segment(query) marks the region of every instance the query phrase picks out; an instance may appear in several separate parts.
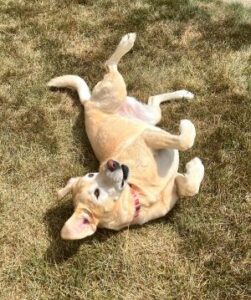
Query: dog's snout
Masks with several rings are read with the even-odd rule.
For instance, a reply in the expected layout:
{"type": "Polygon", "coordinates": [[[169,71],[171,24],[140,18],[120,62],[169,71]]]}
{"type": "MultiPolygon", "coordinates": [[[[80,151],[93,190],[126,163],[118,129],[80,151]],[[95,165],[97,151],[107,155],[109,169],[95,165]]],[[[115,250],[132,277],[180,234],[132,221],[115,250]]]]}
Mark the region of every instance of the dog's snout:
{"type": "Polygon", "coordinates": [[[120,167],[120,164],[117,162],[113,160],[108,160],[107,163],[107,168],[112,172],[116,170],[120,167]]]}

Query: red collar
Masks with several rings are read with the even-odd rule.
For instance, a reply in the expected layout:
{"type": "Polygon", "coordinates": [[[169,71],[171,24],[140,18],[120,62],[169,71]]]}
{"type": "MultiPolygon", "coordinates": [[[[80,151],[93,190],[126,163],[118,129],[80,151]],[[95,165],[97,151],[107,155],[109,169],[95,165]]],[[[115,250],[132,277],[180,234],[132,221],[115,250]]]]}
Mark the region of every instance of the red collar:
{"type": "Polygon", "coordinates": [[[138,217],[139,215],[140,210],[141,206],[139,198],[139,194],[138,191],[133,188],[133,185],[130,184],[130,191],[133,198],[135,208],[134,219],[138,217]]]}

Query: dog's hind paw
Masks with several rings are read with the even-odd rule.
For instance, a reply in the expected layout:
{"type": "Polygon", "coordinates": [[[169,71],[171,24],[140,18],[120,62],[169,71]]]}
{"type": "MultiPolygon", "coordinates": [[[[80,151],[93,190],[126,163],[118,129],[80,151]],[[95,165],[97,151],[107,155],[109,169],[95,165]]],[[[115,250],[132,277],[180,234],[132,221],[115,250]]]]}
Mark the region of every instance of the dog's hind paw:
{"type": "Polygon", "coordinates": [[[124,35],[121,40],[119,44],[119,46],[127,47],[131,48],[134,44],[136,37],[136,33],[129,33],[125,35],[124,35]]]}

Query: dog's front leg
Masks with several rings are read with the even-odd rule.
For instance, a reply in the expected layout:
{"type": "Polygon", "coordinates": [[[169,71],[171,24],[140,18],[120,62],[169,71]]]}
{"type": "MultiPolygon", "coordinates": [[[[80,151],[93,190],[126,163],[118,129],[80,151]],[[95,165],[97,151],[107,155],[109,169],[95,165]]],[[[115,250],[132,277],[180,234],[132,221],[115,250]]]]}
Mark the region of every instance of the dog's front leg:
{"type": "Polygon", "coordinates": [[[174,135],[167,132],[156,127],[154,129],[154,127],[146,129],[143,133],[143,137],[145,142],[150,148],[155,150],[168,148],[171,149],[175,149],[179,150],[184,151],[192,147],[193,146],[196,134],[195,128],[192,122],[188,120],[182,120],[180,123],[180,135],[174,135]]]}
{"type": "Polygon", "coordinates": [[[172,100],[178,99],[182,99],[191,100],[194,98],[194,94],[186,90],[178,90],[178,91],[167,93],[160,94],[158,95],[150,96],[148,100],[148,105],[155,106],[159,107],[161,103],[172,100]]]}

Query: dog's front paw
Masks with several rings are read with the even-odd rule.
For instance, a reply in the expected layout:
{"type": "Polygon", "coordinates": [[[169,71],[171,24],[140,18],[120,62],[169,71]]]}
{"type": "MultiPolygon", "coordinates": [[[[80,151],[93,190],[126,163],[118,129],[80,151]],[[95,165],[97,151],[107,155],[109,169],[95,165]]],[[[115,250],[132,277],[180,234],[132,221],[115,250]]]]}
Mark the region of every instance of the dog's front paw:
{"type": "Polygon", "coordinates": [[[180,91],[181,95],[181,98],[188,99],[186,100],[190,100],[194,99],[194,94],[186,90],[182,90],[180,91]]]}
{"type": "Polygon", "coordinates": [[[194,180],[195,178],[199,184],[200,184],[204,176],[204,165],[203,165],[201,160],[197,157],[194,158],[186,164],[186,173],[192,176],[194,180]]]}
{"type": "Polygon", "coordinates": [[[193,146],[196,134],[195,125],[194,127],[193,123],[189,120],[183,119],[185,120],[181,120],[180,125],[180,150],[184,151],[192,147],[193,146]]]}

